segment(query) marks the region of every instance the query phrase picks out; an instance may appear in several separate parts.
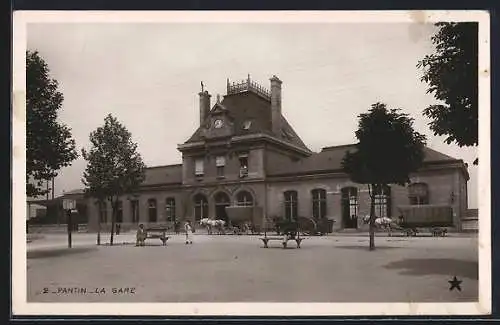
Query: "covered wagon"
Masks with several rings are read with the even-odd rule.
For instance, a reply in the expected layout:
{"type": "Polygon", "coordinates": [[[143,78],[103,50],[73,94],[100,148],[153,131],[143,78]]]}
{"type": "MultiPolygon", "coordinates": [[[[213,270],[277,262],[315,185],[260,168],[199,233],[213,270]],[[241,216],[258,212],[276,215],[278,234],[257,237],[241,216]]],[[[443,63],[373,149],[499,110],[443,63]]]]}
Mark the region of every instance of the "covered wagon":
{"type": "Polygon", "coordinates": [[[398,206],[399,215],[396,222],[404,230],[408,236],[416,235],[420,228],[429,229],[431,233],[435,236],[439,235],[444,236],[447,232],[447,227],[454,227],[453,216],[453,210],[451,206],[447,205],[410,205],[406,206],[398,206]]]}
{"type": "Polygon", "coordinates": [[[228,206],[225,208],[229,220],[229,224],[231,227],[235,227],[240,231],[249,230],[253,233],[258,233],[262,227],[262,208],[255,206],[228,206]]]}

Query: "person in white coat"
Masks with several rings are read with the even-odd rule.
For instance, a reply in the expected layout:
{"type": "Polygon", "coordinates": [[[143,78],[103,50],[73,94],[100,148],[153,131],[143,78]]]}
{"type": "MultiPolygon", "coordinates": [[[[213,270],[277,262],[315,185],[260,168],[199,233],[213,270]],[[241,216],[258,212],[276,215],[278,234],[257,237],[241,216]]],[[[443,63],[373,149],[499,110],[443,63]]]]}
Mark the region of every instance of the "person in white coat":
{"type": "Polygon", "coordinates": [[[186,235],[186,244],[191,244],[193,243],[192,239],[193,235],[193,228],[191,224],[190,220],[187,220],[184,226],[186,235]]]}

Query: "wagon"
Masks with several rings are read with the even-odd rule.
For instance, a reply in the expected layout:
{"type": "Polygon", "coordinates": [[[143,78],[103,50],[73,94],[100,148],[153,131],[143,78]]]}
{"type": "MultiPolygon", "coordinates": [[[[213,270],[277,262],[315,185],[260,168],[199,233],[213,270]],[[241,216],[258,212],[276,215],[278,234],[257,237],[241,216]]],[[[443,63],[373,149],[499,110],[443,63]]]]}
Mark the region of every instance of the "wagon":
{"type": "Polygon", "coordinates": [[[397,224],[406,236],[417,236],[418,233],[427,231],[431,233],[431,235],[435,237],[439,236],[444,237],[448,231],[448,227],[453,227],[453,210],[451,206],[447,205],[420,205],[416,206],[399,206],[398,209],[400,213],[399,217],[397,219],[397,224]]]}
{"type": "Polygon", "coordinates": [[[252,233],[258,233],[261,227],[261,219],[262,213],[260,208],[255,206],[226,206],[226,211],[229,221],[229,226],[234,228],[235,233],[239,234],[247,230],[251,230],[252,233]]]}

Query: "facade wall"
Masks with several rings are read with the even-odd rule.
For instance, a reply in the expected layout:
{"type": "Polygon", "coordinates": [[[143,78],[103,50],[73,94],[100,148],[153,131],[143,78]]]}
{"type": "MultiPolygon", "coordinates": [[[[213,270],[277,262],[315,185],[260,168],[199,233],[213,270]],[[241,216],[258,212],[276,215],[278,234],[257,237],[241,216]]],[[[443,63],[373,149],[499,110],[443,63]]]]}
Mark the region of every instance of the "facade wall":
{"type": "MultiPolygon", "coordinates": [[[[253,147],[248,150],[249,175],[245,178],[239,178],[239,152],[246,151],[245,146],[226,154],[225,178],[216,178],[215,157],[223,152],[213,153],[205,158],[205,176],[200,180],[194,179],[194,163],[193,156],[184,156],[184,174],[188,174],[183,186],[156,191],[144,189],[139,195],[139,222],[149,226],[148,199],[157,199],[157,224],[167,224],[165,206],[166,198],[171,197],[175,198],[177,220],[182,221],[189,219],[194,221],[194,196],[198,193],[204,193],[208,202],[208,218],[217,218],[214,195],[222,191],[228,195],[231,205],[235,205],[238,192],[244,190],[252,194],[254,205],[262,208],[262,222],[269,222],[276,217],[284,217],[284,192],[290,190],[298,191],[298,216],[312,218],[312,189],[322,189],[326,190],[326,217],[335,221],[334,226],[336,230],[343,228],[342,211],[342,187],[356,187],[358,195],[357,202],[358,229],[367,229],[367,225],[363,223],[362,217],[370,214],[370,197],[367,185],[353,183],[346,177],[335,176],[318,178],[301,176],[265,179],[265,171],[272,160],[275,165],[294,158],[277,150],[268,150],[261,147],[253,147]]],[[[454,220],[457,230],[461,230],[461,219],[466,216],[467,206],[467,193],[465,176],[458,168],[421,171],[411,176],[410,180],[415,183],[427,183],[429,191],[429,204],[452,205],[454,214],[454,220]]],[[[390,216],[394,218],[400,214],[398,206],[410,204],[408,187],[391,185],[390,216]]],[[[122,229],[134,228],[138,226],[132,223],[132,214],[129,196],[123,196],[123,222],[122,229]]],[[[89,229],[97,229],[98,208],[94,201],[89,200],[89,229]]],[[[111,207],[108,201],[107,206],[108,222],[102,228],[109,227],[111,222],[111,207]]]]}
{"type": "MultiPolygon", "coordinates": [[[[268,214],[272,217],[284,217],[284,192],[292,190],[297,191],[298,197],[298,216],[312,218],[313,213],[312,196],[312,190],[317,189],[324,189],[326,192],[326,218],[334,220],[334,229],[342,229],[342,212],[341,189],[344,187],[354,187],[358,188],[358,216],[369,214],[370,201],[367,187],[352,182],[345,178],[324,178],[322,179],[315,179],[296,181],[292,181],[274,182],[268,185],[268,189],[267,193],[269,202],[268,209],[268,214]]],[[[358,217],[358,227],[362,227],[362,220],[358,217]]]]}
{"type": "MultiPolygon", "coordinates": [[[[298,216],[312,218],[312,189],[324,189],[326,193],[326,217],[335,220],[334,229],[343,229],[341,189],[345,187],[356,187],[358,192],[358,229],[367,229],[361,218],[370,213],[370,198],[367,185],[353,183],[346,177],[317,178],[301,179],[292,177],[285,180],[264,182],[248,180],[224,184],[199,185],[162,191],[144,191],[139,196],[139,222],[149,226],[148,199],[157,199],[157,224],[167,224],[165,208],[166,198],[171,197],[175,198],[177,220],[182,221],[186,219],[194,220],[194,196],[198,193],[202,193],[206,196],[209,206],[209,218],[216,218],[214,196],[219,192],[225,192],[230,199],[230,205],[236,205],[237,192],[246,191],[252,195],[255,205],[262,208],[262,222],[270,222],[274,217],[284,217],[284,192],[291,190],[298,191],[298,216]]],[[[467,202],[466,183],[463,174],[458,170],[437,170],[424,172],[411,176],[411,182],[422,182],[427,184],[429,189],[429,204],[435,204],[452,205],[455,216],[453,220],[459,231],[461,227],[460,220],[466,216],[467,202]]],[[[399,215],[398,206],[403,205],[410,205],[408,187],[391,185],[391,214],[393,218],[399,215]]],[[[138,225],[132,224],[132,212],[129,197],[122,197],[123,205],[123,222],[122,229],[134,228],[138,225]]],[[[89,229],[97,229],[98,209],[96,203],[89,199],[89,229]]],[[[111,205],[107,202],[108,222],[102,225],[103,229],[109,228],[111,221],[111,205]]],[[[254,155],[259,158],[263,156],[254,155]]]]}
{"type": "Polygon", "coordinates": [[[267,149],[265,155],[265,161],[266,171],[270,166],[271,164],[276,165],[278,165],[289,164],[293,157],[293,156],[290,155],[277,150],[267,149]]]}
{"type": "MultiPolygon", "coordinates": [[[[284,213],[284,192],[291,190],[298,191],[298,217],[312,217],[312,190],[318,188],[325,189],[327,194],[327,218],[335,220],[334,229],[343,229],[342,214],[342,204],[341,189],[345,187],[357,187],[358,203],[357,207],[358,217],[358,228],[363,229],[369,227],[363,223],[362,217],[370,214],[370,197],[367,185],[353,183],[347,178],[323,178],[319,179],[298,180],[274,182],[267,185],[267,195],[268,205],[267,214],[271,217],[282,217],[284,213]]],[[[466,210],[464,209],[467,198],[464,189],[466,185],[465,180],[459,170],[441,170],[420,173],[411,177],[411,182],[422,182],[427,184],[429,189],[429,204],[451,205],[454,213],[454,224],[459,231],[461,218],[465,217],[466,210]]],[[[390,214],[393,219],[400,214],[398,207],[402,205],[410,205],[408,186],[391,185],[390,214]]]]}
{"type": "Polygon", "coordinates": [[[211,150],[210,155],[192,154],[183,156],[183,184],[187,185],[202,184],[208,184],[223,181],[235,181],[240,180],[240,154],[248,153],[248,175],[244,179],[261,179],[265,176],[264,169],[264,149],[257,147],[238,147],[230,150],[222,148],[211,150]],[[225,160],[224,173],[223,177],[218,176],[217,172],[216,161],[216,156],[224,156],[225,160]],[[200,158],[204,161],[204,173],[203,177],[195,177],[195,161],[200,158]]]}
{"type": "MultiPolygon", "coordinates": [[[[208,202],[208,217],[213,219],[218,218],[216,211],[215,196],[221,192],[225,193],[229,198],[229,205],[233,206],[237,204],[237,196],[242,191],[248,192],[252,197],[253,201],[253,205],[259,207],[264,211],[265,203],[265,186],[263,181],[252,182],[247,180],[238,184],[231,183],[206,186],[199,186],[187,189],[184,190],[185,205],[186,207],[185,219],[189,219],[193,222],[195,221],[194,208],[194,197],[200,193],[206,197],[208,202]]],[[[265,215],[255,216],[263,219],[265,215]]]]}

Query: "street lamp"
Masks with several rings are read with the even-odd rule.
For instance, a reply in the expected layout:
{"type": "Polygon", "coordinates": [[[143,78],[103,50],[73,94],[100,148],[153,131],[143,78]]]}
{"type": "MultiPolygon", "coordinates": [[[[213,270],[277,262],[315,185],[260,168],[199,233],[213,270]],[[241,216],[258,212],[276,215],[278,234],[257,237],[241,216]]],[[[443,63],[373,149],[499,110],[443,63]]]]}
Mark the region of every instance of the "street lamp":
{"type": "Polygon", "coordinates": [[[72,246],[72,212],[76,207],[76,201],[72,199],[63,199],[63,210],[66,211],[67,217],[67,222],[68,242],[68,248],[71,248],[72,246]]]}

